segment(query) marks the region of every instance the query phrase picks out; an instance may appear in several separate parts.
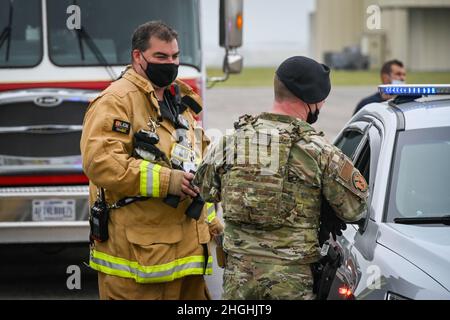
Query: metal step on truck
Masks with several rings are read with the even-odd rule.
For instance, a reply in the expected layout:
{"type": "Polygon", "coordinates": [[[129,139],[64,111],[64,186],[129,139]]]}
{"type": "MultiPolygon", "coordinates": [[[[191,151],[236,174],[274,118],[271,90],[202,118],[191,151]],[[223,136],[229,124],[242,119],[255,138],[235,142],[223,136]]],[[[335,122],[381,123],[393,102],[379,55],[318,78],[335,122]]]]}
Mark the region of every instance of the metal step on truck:
{"type": "MultiPolygon", "coordinates": [[[[29,243],[64,243],[88,241],[88,180],[82,171],[79,143],[85,111],[90,101],[120,75],[131,58],[131,34],[138,25],[151,20],[162,20],[179,31],[180,59],[179,78],[185,81],[202,96],[206,86],[206,75],[201,36],[200,0],[135,0],[131,1],[87,0],[0,0],[0,244],[29,243]]],[[[210,79],[212,82],[226,80],[231,73],[239,73],[242,67],[242,57],[235,52],[242,42],[242,18],[243,0],[220,0],[220,45],[225,48],[224,76],[210,79]]],[[[201,123],[207,110],[207,106],[197,120],[201,123]]]]}

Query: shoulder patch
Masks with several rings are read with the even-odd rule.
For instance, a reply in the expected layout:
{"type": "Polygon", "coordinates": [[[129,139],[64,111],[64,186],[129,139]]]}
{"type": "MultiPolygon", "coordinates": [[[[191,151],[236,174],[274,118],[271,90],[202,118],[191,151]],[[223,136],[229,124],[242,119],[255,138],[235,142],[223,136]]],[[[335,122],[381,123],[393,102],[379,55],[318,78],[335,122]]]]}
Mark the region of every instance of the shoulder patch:
{"type": "MultiPolygon", "coordinates": [[[[349,181],[350,183],[350,179],[352,176],[353,168],[353,164],[347,159],[345,159],[344,163],[341,168],[340,171],[339,175],[340,177],[341,178],[348,183],[349,181]]],[[[354,174],[353,176],[355,176],[354,174]]]]}
{"type": "Polygon", "coordinates": [[[129,122],[124,121],[116,119],[114,119],[113,122],[112,131],[118,132],[120,133],[127,134],[130,132],[131,126],[129,122]]]}
{"type": "Polygon", "coordinates": [[[368,186],[366,181],[362,175],[359,172],[355,171],[352,176],[352,182],[354,187],[358,190],[364,193],[365,192],[367,191],[368,186]]]}

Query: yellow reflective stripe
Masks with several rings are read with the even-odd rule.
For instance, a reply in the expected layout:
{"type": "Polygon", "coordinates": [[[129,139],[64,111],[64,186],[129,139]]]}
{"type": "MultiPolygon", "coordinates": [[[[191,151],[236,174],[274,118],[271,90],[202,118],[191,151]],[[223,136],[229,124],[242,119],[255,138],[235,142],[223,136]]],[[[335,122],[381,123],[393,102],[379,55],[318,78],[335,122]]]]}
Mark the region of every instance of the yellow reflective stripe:
{"type": "Polygon", "coordinates": [[[154,164],[147,161],[143,160],[140,165],[140,195],[145,196],[160,197],[160,176],[161,166],[158,164],[154,164]]]}
{"type": "Polygon", "coordinates": [[[116,257],[94,250],[92,250],[92,257],[96,258],[116,264],[124,265],[128,265],[148,273],[159,271],[163,271],[171,269],[177,265],[184,264],[192,262],[204,262],[204,256],[190,256],[178,259],[168,263],[159,265],[149,266],[141,266],[138,262],[116,257]]]}
{"type": "Polygon", "coordinates": [[[127,265],[131,263],[136,263],[137,265],[137,262],[133,262],[126,259],[112,256],[99,251],[93,250],[91,252],[91,256],[95,258],[99,258],[99,259],[103,260],[117,264],[127,265]]]}
{"type": "Polygon", "coordinates": [[[210,203],[208,202],[206,203],[207,211],[207,219],[208,223],[212,222],[212,220],[216,217],[216,213],[214,203],[210,203]]]}
{"type": "Polygon", "coordinates": [[[159,197],[160,195],[160,174],[161,166],[157,164],[154,164],[152,169],[153,187],[152,193],[153,197],[159,197]]]}
{"type": "MultiPolygon", "coordinates": [[[[148,274],[153,273],[160,272],[169,271],[177,266],[186,265],[190,263],[201,263],[203,266],[204,260],[204,256],[190,256],[178,259],[166,264],[150,266],[142,266],[137,262],[115,257],[93,250],[90,257],[96,260],[102,260],[108,262],[112,265],[119,267],[130,267],[148,274]]],[[[212,262],[212,256],[209,256],[208,260],[208,264],[212,262]]]]}
{"type": "MultiPolygon", "coordinates": [[[[139,283],[156,283],[167,282],[190,275],[212,275],[213,271],[212,267],[207,268],[205,273],[203,268],[192,268],[183,270],[179,272],[175,272],[170,275],[171,276],[146,278],[140,277],[130,272],[118,270],[97,264],[90,260],[90,267],[95,270],[99,271],[106,274],[117,276],[124,278],[130,278],[134,280],[139,283]]],[[[212,265],[212,259],[211,262],[212,265]]]]}
{"type": "Polygon", "coordinates": [[[93,269],[101,272],[126,278],[133,278],[136,282],[145,283],[149,283],[166,282],[189,275],[212,274],[212,256],[208,256],[208,262],[206,270],[204,268],[204,256],[193,256],[181,258],[165,264],[150,266],[141,266],[138,262],[112,256],[106,254],[95,250],[91,250],[90,265],[93,269]]]}
{"type": "Polygon", "coordinates": [[[111,267],[106,266],[90,261],[90,266],[95,270],[108,274],[122,277],[135,279],[136,282],[141,283],[153,283],[168,282],[189,275],[204,275],[202,274],[211,275],[212,273],[212,259],[209,259],[208,266],[206,270],[202,267],[191,268],[187,268],[180,271],[176,271],[169,274],[169,275],[157,277],[158,276],[150,276],[146,275],[145,277],[139,275],[133,272],[125,270],[118,270],[111,267]]]}
{"type": "Polygon", "coordinates": [[[131,273],[126,271],[118,270],[111,268],[98,264],[91,260],[89,263],[90,267],[95,270],[99,271],[106,274],[117,276],[124,278],[136,278],[133,276],[135,275],[131,273]]]}
{"type": "Polygon", "coordinates": [[[147,182],[147,166],[149,162],[144,160],[140,163],[140,195],[143,196],[147,196],[147,192],[146,188],[147,182]]]}

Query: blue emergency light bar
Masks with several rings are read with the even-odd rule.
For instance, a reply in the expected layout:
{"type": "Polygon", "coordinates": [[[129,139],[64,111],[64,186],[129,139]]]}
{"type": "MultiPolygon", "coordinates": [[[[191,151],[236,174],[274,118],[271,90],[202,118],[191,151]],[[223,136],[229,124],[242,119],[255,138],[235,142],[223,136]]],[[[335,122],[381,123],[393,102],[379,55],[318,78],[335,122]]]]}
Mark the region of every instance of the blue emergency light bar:
{"type": "Polygon", "coordinates": [[[450,84],[443,85],[382,85],[378,86],[380,94],[392,95],[403,96],[411,96],[434,95],[450,95],[450,84]]]}

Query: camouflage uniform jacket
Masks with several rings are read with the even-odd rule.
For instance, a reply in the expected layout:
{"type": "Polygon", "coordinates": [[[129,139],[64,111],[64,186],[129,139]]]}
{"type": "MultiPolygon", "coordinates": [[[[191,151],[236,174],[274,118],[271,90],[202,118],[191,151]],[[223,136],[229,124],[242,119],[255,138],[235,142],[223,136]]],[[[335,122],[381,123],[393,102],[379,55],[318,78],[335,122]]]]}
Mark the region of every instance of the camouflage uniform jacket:
{"type": "Polygon", "coordinates": [[[318,232],[320,211],[322,199],[326,199],[340,219],[351,222],[359,220],[366,208],[366,201],[368,190],[366,181],[348,158],[337,148],[326,141],[322,132],[318,133],[307,123],[290,116],[268,113],[263,113],[257,117],[243,116],[235,125],[236,131],[231,135],[225,136],[209,148],[205,157],[197,172],[194,183],[199,186],[202,197],[209,202],[223,202],[225,226],[224,248],[227,253],[241,259],[248,257],[257,257],[260,262],[284,264],[306,264],[319,260],[318,232]],[[270,139],[274,140],[273,131],[283,133],[289,132],[294,138],[285,153],[282,146],[283,134],[279,135],[278,149],[276,152],[281,170],[273,171],[273,175],[261,176],[261,170],[246,164],[251,157],[248,145],[241,137],[253,133],[267,132],[271,130],[270,138],[261,144],[262,139],[258,138],[258,162],[269,162],[274,151],[262,153],[261,145],[270,145],[270,139]],[[280,184],[276,178],[283,178],[280,184]],[[245,212],[239,220],[240,212],[245,212]]]}

